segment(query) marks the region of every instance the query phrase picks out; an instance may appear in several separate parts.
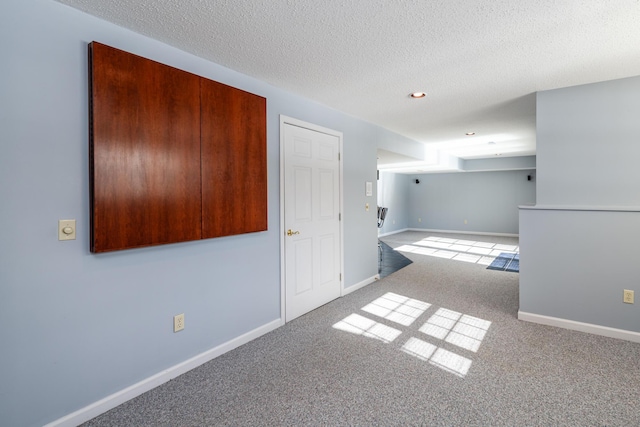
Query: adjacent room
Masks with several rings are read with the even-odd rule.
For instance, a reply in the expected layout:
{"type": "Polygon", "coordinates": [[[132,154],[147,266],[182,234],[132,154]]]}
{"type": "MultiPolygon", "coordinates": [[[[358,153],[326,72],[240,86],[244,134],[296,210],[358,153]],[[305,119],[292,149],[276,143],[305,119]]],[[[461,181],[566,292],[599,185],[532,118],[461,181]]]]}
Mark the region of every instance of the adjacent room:
{"type": "Polygon", "coordinates": [[[640,271],[636,258],[640,226],[640,95],[640,4],[637,0],[428,2],[355,0],[347,2],[96,0],[5,0],[0,7],[0,201],[0,321],[0,426],[432,425],[639,425],[640,311],[633,301],[640,271]]]}

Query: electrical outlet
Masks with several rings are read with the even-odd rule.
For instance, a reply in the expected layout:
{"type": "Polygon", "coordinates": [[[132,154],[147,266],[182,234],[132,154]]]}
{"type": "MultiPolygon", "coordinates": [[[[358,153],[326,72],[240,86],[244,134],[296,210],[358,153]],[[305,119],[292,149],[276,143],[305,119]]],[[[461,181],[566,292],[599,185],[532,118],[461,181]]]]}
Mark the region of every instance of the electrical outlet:
{"type": "Polygon", "coordinates": [[[421,218],[418,218],[418,222],[420,223],[421,222],[421,218]]]}
{"type": "Polygon", "coordinates": [[[634,304],[634,291],[632,290],[624,290],[623,293],[623,302],[626,303],[630,304],[634,304]]]}
{"type": "Polygon", "coordinates": [[[184,329],[185,327],[185,319],[184,314],[185,313],[174,316],[174,332],[178,332],[184,329]]]}

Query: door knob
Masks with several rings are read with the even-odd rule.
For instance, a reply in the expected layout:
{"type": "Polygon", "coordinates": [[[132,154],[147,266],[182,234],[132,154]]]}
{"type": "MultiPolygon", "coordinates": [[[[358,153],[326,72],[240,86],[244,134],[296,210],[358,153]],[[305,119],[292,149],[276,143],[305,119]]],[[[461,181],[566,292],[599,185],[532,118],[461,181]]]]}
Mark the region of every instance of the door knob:
{"type": "Polygon", "coordinates": [[[300,234],[300,232],[299,231],[295,231],[295,232],[290,229],[288,229],[287,234],[289,236],[300,234]]]}

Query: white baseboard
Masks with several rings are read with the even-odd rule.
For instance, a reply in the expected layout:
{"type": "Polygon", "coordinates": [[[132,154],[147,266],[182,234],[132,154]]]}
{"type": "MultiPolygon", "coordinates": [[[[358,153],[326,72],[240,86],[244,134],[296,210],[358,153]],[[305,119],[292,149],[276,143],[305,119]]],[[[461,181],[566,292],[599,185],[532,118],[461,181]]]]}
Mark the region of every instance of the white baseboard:
{"type": "Polygon", "coordinates": [[[46,425],[44,427],[75,427],[115,407],[179,376],[219,356],[282,326],[284,322],[279,318],[227,342],[191,358],[143,380],[76,411],[46,425]]]}
{"type": "Polygon", "coordinates": [[[380,277],[378,273],[377,275],[373,276],[347,288],[343,289],[342,296],[348,295],[349,294],[370,284],[380,279],[380,277]]]}
{"type": "Polygon", "coordinates": [[[433,229],[428,229],[410,228],[403,231],[413,231],[426,232],[447,233],[456,234],[479,235],[496,236],[507,237],[519,237],[519,234],[507,233],[484,232],[474,231],[447,230],[433,229]]]}
{"type": "Polygon", "coordinates": [[[405,228],[403,229],[397,230],[380,234],[378,234],[378,237],[383,237],[400,233],[407,231],[411,231],[410,230],[409,228],[405,228]]]}
{"type": "Polygon", "coordinates": [[[619,329],[598,325],[579,322],[565,319],[518,311],[518,319],[524,321],[562,328],[599,335],[614,338],[640,343],[640,333],[626,330],[619,329]]]}

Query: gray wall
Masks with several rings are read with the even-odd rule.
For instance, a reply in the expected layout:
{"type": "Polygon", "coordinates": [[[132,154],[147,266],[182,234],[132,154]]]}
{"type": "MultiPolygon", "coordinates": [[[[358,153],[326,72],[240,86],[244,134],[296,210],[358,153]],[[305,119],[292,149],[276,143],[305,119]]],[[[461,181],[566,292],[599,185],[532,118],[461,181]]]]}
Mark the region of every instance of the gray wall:
{"type": "Polygon", "coordinates": [[[409,208],[409,185],[412,179],[409,175],[386,172],[381,171],[378,183],[378,205],[389,208],[383,227],[380,230],[380,234],[385,234],[390,233],[408,228],[409,208]]]}
{"type": "Polygon", "coordinates": [[[425,174],[412,176],[409,191],[409,228],[477,232],[518,234],[518,205],[535,203],[535,179],[528,181],[527,175],[535,176],[535,171],[530,170],[460,173],[425,174]],[[416,177],[421,183],[415,184],[416,177]]]}
{"type": "Polygon", "coordinates": [[[537,105],[537,180],[538,207],[521,210],[520,245],[521,250],[520,283],[520,311],[631,331],[640,332],[640,310],[638,304],[632,305],[622,303],[623,288],[639,291],[640,264],[636,261],[640,236],[640,169],[637,165],[640,152],[640,77],[617,80],[538,93],[537,105]]]}
{"type": "Polygon", "coordinates": [[[390,132],[90,16],[50,0],[6,0],[0,7],[0,146],[0,222],[3,226],[0,245],[0,423],[9,426],[38,426],[62,417],[175,365],[280,318],[279,139],[279,114],[283,114],[343,132],[345,285],[353,285],[377,275],[376,209],[365,210],[365,204],[375,205],[376,195],[365,197],[365,181],[376,181],[376,147],[396,141],[412,142],[390,132]],[[268,228],[267,232],[96,255],[89,254],[89,239],[87,43],[95,40],[268,98],[268,228]],[[77,241],[57,242],[57,220],[77,218],[77,241]],[[186,330],[177,334],[172,333],[172,315],[185,312],[186,330]]]}

